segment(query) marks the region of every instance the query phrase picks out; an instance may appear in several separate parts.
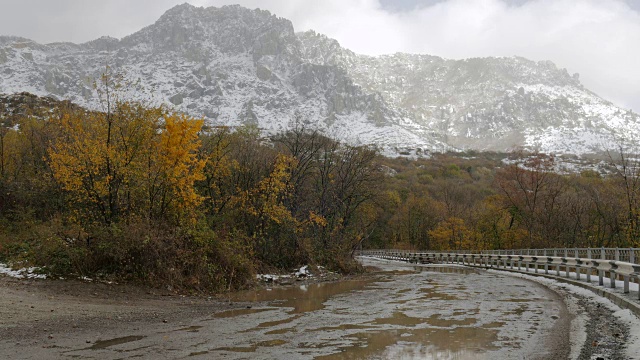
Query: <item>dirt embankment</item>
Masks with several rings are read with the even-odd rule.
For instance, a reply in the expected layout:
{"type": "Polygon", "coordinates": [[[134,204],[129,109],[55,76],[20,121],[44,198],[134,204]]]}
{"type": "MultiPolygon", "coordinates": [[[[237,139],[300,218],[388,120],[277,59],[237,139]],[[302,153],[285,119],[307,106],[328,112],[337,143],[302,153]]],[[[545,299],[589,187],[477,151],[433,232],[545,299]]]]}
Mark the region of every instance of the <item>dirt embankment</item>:
{"type": "Polygon", "coordinates": [[[21,342],[46,344],[54,333],[73,333],[98,331],[105,328],[120,327],[125,331],[128,326],[152,325],[171,321],[185,317],[214,312],[243,305],[230,303],[223,298],[187,297],[173,294],[169,292],[141,288],[135,286],[78,281],[46,280],[26,280],[0,276],[0,339],[21,342]]]}
{"type": "MultiPolygon", "coordinates": [[[[99,335],[100,331],[106,329],[122,329],[124,333],[141,327],[174,322],[187,319],[210,315],[221,311],[251,306],[247,303],[229,301],[232,295],[202,296],[190,296],[180,295],[170,291],[146,288],[138,286],[100,282],[73,280],[52,280],[18,279],[0,275],[0,340],[12,340],[34,344],[47,342],[56,333],[95,333],[99,335]]],[[[343,277],[333,273],[324,273],[320,276],[302,279],[288,277],[268,286],[302,285],[318,282],[341,280],[343,277]]]]}

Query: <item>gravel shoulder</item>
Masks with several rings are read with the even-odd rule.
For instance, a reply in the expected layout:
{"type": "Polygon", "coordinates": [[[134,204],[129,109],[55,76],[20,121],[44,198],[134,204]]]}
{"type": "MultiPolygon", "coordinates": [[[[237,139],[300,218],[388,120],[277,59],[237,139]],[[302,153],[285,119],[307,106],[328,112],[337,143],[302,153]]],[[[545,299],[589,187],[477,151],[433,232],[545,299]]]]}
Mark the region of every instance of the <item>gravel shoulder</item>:
{"type": "Polygon", "coordinates": [[[30,344],[47,343],[54,334],[85,334],[98,333],[109,328],[122,328],[124,333],[128,327],[138,327],[157,324],[186,316],[196,316],[204,312],[218,311],[241,306],[241,304],[230,304],[219,298],[185,297],[165,292],[127,285],[87,282],[76,280],[46,280],[18,279],[0,276],[0,340],[30,344]]]}

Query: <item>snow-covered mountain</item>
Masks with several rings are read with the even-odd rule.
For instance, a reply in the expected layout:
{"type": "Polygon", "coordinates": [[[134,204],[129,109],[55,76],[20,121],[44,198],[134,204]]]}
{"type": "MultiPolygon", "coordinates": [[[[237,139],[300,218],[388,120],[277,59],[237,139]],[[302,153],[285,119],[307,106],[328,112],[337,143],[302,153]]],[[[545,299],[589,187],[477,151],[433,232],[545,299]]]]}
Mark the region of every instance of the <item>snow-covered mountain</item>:
{"type": "Polygon", "coordinates": [[[640,135],[640,116],[617,107],[584,88],[575,76],[549,62],[534,62],[521,58],[488,58],[461,60],[448,60],[433,56],[403,54],[375,57],[359,55],[341,47],[336,41],[313,32],[296,33],[290,21],[275,16],[266,11],[245,9],[239,6],[200,8],[185,4],[167,11],[156,23],[122,39],[102,38],[84,44],[58,43],[43,45],[24,38],[0,37],[0,93],[28,92],[69,100],[92,109],[100,109],[102,103],[93,83],[108,69],[124,77],[123,96],[129,99],[168,105],[194,116],[205,116],[212,125],[254,124],[270,133],[282,131],[298,122],[338,139],[354,144],[374,144],[384,148],[387,153],[422,153],[449,149],[505,150],[521,146],[553,153],[593,153],[618,144],[621,138],[640,135]]]}

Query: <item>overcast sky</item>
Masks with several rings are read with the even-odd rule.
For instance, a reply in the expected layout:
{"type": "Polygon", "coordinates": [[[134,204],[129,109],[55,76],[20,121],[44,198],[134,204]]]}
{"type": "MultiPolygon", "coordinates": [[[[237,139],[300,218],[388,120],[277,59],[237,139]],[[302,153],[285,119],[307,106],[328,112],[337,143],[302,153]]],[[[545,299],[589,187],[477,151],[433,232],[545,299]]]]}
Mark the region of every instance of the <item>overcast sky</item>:
{"type": "MultiPolygon", "coordinates": [[[[336,39],[344,46],[357,52],[372,55],[399,52],[423,53],[456,59],[471,57],[520,55],[534,60],[551,60],[571,73],[580,73],[582,82],[591,90],[621,106],[640,112],[640,0],[187,0],[196,6],[218,6],[237,3],[247,7],[267,9],[279,16],[291,19],[297,31],[312,29],[336,39]]],[[[22,36],[44,43],[56,41],[84,42],[106,35],[121,38],[153,23],[168,9],[185,0],[0,0],[0,34],[22,36]]]]}

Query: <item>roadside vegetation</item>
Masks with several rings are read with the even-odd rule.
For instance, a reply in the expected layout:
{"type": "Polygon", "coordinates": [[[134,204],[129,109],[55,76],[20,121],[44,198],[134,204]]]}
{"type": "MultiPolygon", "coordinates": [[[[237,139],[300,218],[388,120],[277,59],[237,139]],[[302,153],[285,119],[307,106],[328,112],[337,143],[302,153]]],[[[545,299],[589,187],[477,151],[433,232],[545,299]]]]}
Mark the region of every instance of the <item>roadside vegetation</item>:
{"type": "Polygon", "coordinates": [[[49,108],[2,115],[0,131],[0,261],[40,266],[53,275],[101,276],[192,291],[220,291],[244,287],[254,280],[256,272],[292,268],[305,264],[322,265],[345,273],[357,268],[351,257],[357,248],[468,249],[490,249],[567,247],[636,246],[640,243],[640,186],[638,162],[612,156],[612,167],[609,176],[590,171],[564,176],[552,172],[554,157],[537,154],[502,154],[486,153],[442,154],[419,160],[383,158],[373,148],[346,146],[305,128],[300,121],[290,131],[266,140],[256,128],[207,128],[202,121],[159,108],[109,99],[105,112],[90,112],[65,102],[49,108]]]}
{"type": "Polygon", "coordinates": [[[0,261],[39,266],[56,275],[110,276],[152,285],[206,291],[217,291],[242,287],[254,280],[257,271],[288,269],[304,264],[322,265],[345,272],[356,269],[351,254],[375,225],[374,198],[381,183],[376,152],[371,148],[347,146],[299,127],[272,139],[261,138],[259,131],[251,127],[236,129],[203,127],[203,121],[156,108],[126,102],[112,101],[105,112],[91,112],[69,105],[4,117],[0,140],[0,261]]]}
{"type": "Polygon", "coordinates": [[[607,157],[608,170],[603,174],[590,170],[564,175],[553,171],[556,159],[552,156],[519,152],[510,154],[478,153],[435,155],[432,159],[418,160],[386,159],[382,160],[389,170],[384,189],[384,226],[378,227],[367,244],[374,248],[402,248],[444,250],[553,248],[562,247],[635,247],[640,246],[640,169],[638,161],[612,154],[607,157]]]}

